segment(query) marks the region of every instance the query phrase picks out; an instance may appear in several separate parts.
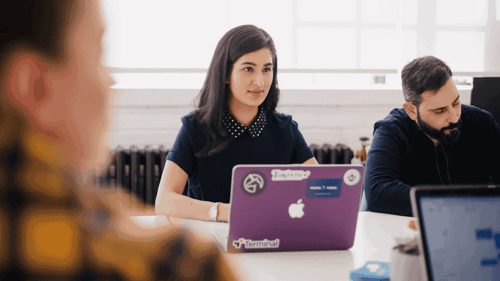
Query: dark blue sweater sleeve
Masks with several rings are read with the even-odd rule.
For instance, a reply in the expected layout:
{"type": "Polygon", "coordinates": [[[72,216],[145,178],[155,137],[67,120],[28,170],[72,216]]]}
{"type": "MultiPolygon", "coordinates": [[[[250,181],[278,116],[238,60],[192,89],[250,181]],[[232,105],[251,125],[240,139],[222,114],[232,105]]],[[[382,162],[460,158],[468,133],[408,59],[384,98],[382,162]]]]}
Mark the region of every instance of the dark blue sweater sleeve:
{"type": "Polygon", "coordinates": [[[294,146],[292,156],[292,163],[302,163],[308,160],[314,156],[313,152],[307,144],[303,136],[298,128],[298,124],[294,121],[292,120],[291,124],[292,128],[292,134],[295,138],[294,146]]]}
{"type": "Polygon", "coordinates": [[[180,130],[173,146],[169,151],[167,155],[167,160],[173,161],[175,163],[190,176],[194,173],[196,161],[192,145],[190,141],[189,126],[187,127],[183,119],[183,125],[180,130]]]}
{"type": "Polygon", "coordinates": [[[399,181],[401,157],[404,145],[396,133],[383,126],[379,126],[375,131],[371,147],[369,151],[365,168],[365,181],[364,185],[368,210],[378,212],[400,215],[410,216],[412,215],[409,191],[412,187],[399,181]]]}

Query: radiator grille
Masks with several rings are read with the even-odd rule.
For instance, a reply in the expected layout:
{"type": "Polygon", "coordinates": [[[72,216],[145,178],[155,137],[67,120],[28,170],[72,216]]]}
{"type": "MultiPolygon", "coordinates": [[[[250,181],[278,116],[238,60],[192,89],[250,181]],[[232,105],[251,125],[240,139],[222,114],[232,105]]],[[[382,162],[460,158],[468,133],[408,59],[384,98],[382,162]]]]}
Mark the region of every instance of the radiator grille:
{"type": "MultiPolygon", "coordinates": [[[[136,146],[131,146],[128,150],[120,146],[113,151],[110,165],[103,174],[95,177],[95,182],[105,188],[111,188],[116,187],[123,188],[149,205],[154,205],[162,172],[163,172],[167,155],[169,150],[162,146],[152,150],[151,145],[140,149],[136,146]]],[[[337,144],[333,146],[329,144],[323,144],[322,146],[315,144],[311,144],[310,147],[313,151],[315,157],[320,164],[350,164],[353,157],[353,151],[347,146],[343,144],[337,144]]]]}

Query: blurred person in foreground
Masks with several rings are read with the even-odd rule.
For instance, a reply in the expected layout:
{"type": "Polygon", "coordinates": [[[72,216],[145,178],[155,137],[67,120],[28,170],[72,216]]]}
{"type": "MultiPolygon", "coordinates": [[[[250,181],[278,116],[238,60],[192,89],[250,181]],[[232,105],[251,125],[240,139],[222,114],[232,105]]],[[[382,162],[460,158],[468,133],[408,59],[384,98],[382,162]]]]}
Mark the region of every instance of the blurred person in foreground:
{"type": "Polygon", "coordinates": [[[452,78],[452,71],[444,61],[432,56],[428,56],[415,59],[404,67],[401,73],[403,91],[405,102],[402,108],[392,110],[388,116],[375,124],[373,141],[367,159],[365,175],[365,187],[368,210],[399,215],[412,216],[410,197],[410,190],[413,186],[424,185],[452,186],[457,185],[488,185],[491,179],[498,187],[500,183],[500,127],[490,113],[472,106],[461,104],[460,97],[452,78]]]}
{"type": "Polygon", "coordinates": [[[220,254],[206,237],[199,237],[179,227],[170,226],[154,229],[141,229],[127,217],[133,214],[143,214],[147,209],[136,210],[130,197],[115,190],[104,191],[84,183],[90,182],[82,176],[106,165],[107,148],[105,144],[109,123],[110,86],[114,83],[102,65],[102,38],[104,29],[98,0],[81,1],[75,0],[17,0],[3,1],[0,12],[0,199],[0,279],[5,280],[195,280],[232,279],[227,266],[220,254]]]}

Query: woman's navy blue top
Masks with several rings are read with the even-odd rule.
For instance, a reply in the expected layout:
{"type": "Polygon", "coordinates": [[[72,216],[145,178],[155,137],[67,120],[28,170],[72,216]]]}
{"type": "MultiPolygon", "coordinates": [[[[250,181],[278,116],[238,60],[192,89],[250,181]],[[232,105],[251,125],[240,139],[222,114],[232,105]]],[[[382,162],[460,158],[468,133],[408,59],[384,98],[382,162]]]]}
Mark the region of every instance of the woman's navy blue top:
{"type": "MultiPolygon", "coordinates": [[[[257,120],[248,128],[238,123],[236,124],[243,127],[247,130],[241,130],[242,134],[231,140],[224,150],[214,155],[197,158],[194,153],[200,152],[206,145],[207,138],[196,121],[195,121],[191,113],[181,118],[183,124],[173,146],[167,156],[167,160],[173,161],[188,174],[187,196],[205,201],[229,203],[230,197],[232,170],[235,165],[240,164],[291,164],[302,163],[315,156],[312,151],[307,145],[298,128],[298,124],[288,115],[273,113],[264,114],[264,120],[257,120]],[[256,133],[255,128],[259,128],[256,133]]],[[[230,116],[231,121],[238,122],[230,116]]]]}

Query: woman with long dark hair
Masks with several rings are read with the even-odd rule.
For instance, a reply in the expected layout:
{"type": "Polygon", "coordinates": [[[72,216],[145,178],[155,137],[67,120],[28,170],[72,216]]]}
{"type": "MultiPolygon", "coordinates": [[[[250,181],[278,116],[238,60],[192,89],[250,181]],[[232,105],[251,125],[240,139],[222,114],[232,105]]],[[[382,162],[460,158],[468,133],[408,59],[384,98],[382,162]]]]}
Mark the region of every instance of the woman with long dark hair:
{"type": "Polygon", "coordinates": [[[231,178],[232,168],[238,164],[290,164],[294,163],[317,164],[312,152],[305,142],[296,122],[289,116],[277,113],[276,108],[280,93],[277,81],[278,63],[275,46],[271,37],[263,30],[252,25],[243,25],[232,29],[225,34],[218,43],[203,86],[199,95],[196,110],[182,118],[183,125],[172,148],[167,157],[167,162],[159,187],[156,203],[156,213],[201,220],[228,221],[231,178]]]}

